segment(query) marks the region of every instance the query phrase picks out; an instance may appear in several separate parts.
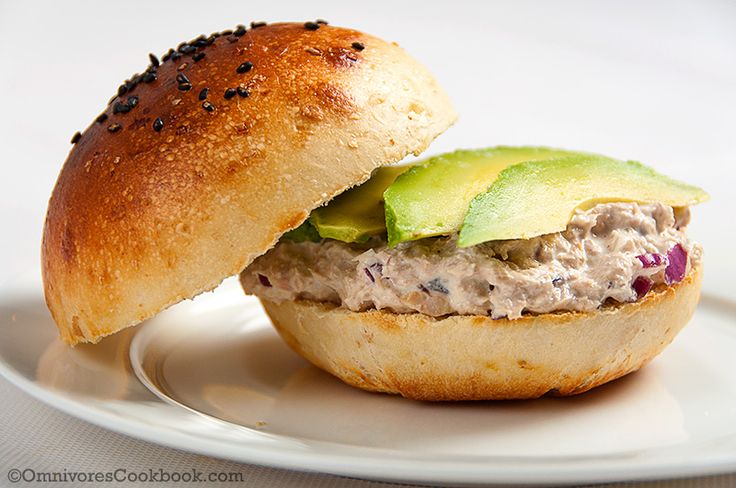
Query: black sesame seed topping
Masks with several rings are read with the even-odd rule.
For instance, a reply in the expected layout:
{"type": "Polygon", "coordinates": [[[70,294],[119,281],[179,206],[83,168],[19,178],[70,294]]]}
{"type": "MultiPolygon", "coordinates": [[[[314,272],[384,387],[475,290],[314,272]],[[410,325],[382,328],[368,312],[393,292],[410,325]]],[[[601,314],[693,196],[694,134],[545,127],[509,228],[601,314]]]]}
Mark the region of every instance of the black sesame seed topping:
{"type": "Polygon", "coordinates": [[[107,120],[108,117],[106,113],[102,113],[96,118],[96,122],[99,123],[101,123],[107,120]]]}
{"type": "Polygon", "coordinates": [[[305,22],[304,24],[304,28],[308,30],[314,31],[318,29],[319,29],[320,25],[318,23],[314,22],[305,22]]]}
{"type": "Polygon", "coordinates": [[[194,42],[194,46],[201,48],[207,46],[208,44],[206,38],[203,37],[198,39],[194,42]]]}
{"type": "Polygon", "coordinates": [[[113,106],[113,114],[124,113],[128,113],[131,109],[130,105],[126,103],[122,102],[116,102],[113,106]]]}
{"type": "Polygon", "coordinates": [[[221,34],[223,36],[228,36],[232,34],[233,34],[233,30],[229,29],[222,31],[221,34]]]}
{"type": "Polygon", "coordinates": [[[263,21],[254,21],[256,22],[251,22],[250,26],[254,29],[257,28],[262,27],[267,25],[267,23],[263,21]]]}
{"type": "Polygon", "coordinates": [[[154,71],[147,71],[142,77],[142,82],[146,83],[150,83],[156,80],[157,76],[156,72],[154,71]]]}
{"type": "Polygon", "coordinates": [[[138,96],[129,96],[127,100],[127,104],[130,108],[134,108],[138,104],[139,98],[138,96]]]}
{"type": "Polygon", "coordinates": [[[119,131],[122,127],[121,125],[117,123],[112,123],[114,124],[109,125],[107,129],[109,132],[113,133],[119,131]]]}
{"type": "Polygon", "coordinates": [[[233,88],[227,88],[224,93],[224,97],[225,99],[229,99],[233,98],[236,94],[236,90],[233,88]]]}
{"type": "Polygon", "coordinates": [[[246,61],[237,67],[236,71],[239,73],[245,73],[249,71],[253,68],[253,64],[249,61],[246,61]]]}
{"type": "Polygon", "coordinates": [[[159,132],[161,131],[164,125],[164,121],[160,118],[156,118],[153,123],[152,127],[154,131],[159,132]]]}
{"type": "Polygon", "coordinates": [[[178,48],[178,51],[183,54],[189,54],[193,53],[196,49],[196,47],[189,44],[185,43],[178,48]]]}
{"type": "Polygon", "coordinates": [[[211,35],[212,38],[216,38],[221,36],[221,33],[217,32],[213,32],[211,35]]]}
{"type": "Polygon", "coordinates": [[[128,92],[129,86],[126,84],[120,85],[117,92],[118,96],[121,96],[128,92]]]}
{"type": "Polygon", "coordinates": [[[198,62],[199,61],[205,57],[205,53],[203,52],[197,52],[199,53],[195,53],[192,58],[194,62],[198,62]]]}
{"type": "Polygon", "coordinates": [[[328,25],[329,23],[329,22],[323,19],[317,19],[316,22],[317,24],[328,25]]]}
{"type": "Polygon", "coordinates": [[[191,90],[193,86],[192,85],[191,83],[181,83],[177,86],[178,90],[185,92],[191,90]]]}
{"type": "Polygon", "coordinates": [[[215,110],[215,106],[210,103],[211,102],[206,101],[202,103],[202,108],[209,112],[213,112],[215,110]]]}
{"type": "Polygon", "coordinates": [[[357,41],[352,43],[352,47],[357,51],[363,51],[365,48],[364,44],[362,44],[362,43],[357,41]]]}
{"type": "Polygon", "coordinates": [[[80,140],[82,136],[80,132],[77,131],[73,136],[71,139],[71,144],[75,144],[80,140]]]}
{"type": "Polygon", "coordinates": [[[151,63],[151,66],[156,67],[157,67],[161,64],[160,63],[158,59],[153,53],[149,53],[149,59],[151,63]]]}
{"type": "Polygon", "coordinates": [[[208,96],[209,88],[204,87],[199,93],[198,98],[201,101],[205,100],[208,96]]]}
{"type": "Polygon", "coordinates": [[[180,84],[191,84],[191,82],[185,74],[181,73],[178,73],[176,77],[176,81],[180,84]]]}
{"type": "Polygon", "coordinates": [[[175,61],[179,60],[182,56],[182,54],[178,52],[174,52],[173,54],[172,52],[171,58],[174,62],[175,61]]]}
{"type": "Polygon", "coordinates": [[[241,97],[245,98],[249,96],[250,93],[248,91],[245,87],[239,86],[236,90],[238,95],[241,97]]]}
{"type": "Polygon", "coordinates": [[[234,31],[233,30],[233,35],[239,37],[243,36],[246,32],[246,27],[243,25],[238,25],[234,31]]]}

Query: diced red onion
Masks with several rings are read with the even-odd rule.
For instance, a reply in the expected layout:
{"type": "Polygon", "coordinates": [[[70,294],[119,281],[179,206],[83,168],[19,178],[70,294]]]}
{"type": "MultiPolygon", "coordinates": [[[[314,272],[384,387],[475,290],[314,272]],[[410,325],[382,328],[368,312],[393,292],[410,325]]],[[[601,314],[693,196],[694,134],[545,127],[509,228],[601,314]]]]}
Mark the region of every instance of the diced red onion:
{"type": "Polygon", "coordinates": [[[375,278],[374,274],[379,277],[382,276],[383,264],[379,262],[375,262],[367,267],[363,268],[365,273],[372,283],[375,283],[375,278]]]}
{"type": "Polygon", "coordinates": [[[645,276],[639,276],[633,281],[632,288],[637,292],[637,298],[640,298],[647,294],[653,287],[653,281],[645,276]]]}
{"type": "Polygon", "coordinates": [[[667,254],[667,258],[668,264],[665,270],[664,278],[667,285],[681,281],[685,276],[688,255],[686,250],[678,243],[669,250],[667,254]]]}
{"type": "Polygon", "coordinates": [[[365,267],[363,268],[365,275],[369,278],[372,283],[375,283],[375,278],[367,267],[365,267]]]}
{"type": "Polygon", "coordinates": [[[643,254],[636,257],[642,264],[644,268],[648,268],[655,267],[661,265],[664,261],[663,256],[657,253],[649,253],[647,254],[643,254]]]}

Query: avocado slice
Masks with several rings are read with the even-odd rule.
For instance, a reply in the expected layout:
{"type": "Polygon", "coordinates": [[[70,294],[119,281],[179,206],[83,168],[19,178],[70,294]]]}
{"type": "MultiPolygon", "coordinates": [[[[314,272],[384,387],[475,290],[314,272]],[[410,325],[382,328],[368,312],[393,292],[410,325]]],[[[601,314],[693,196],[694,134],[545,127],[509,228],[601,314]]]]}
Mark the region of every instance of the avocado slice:
{"type": "Polygon", "coordinates": [[[319,242],[322,238],[308,219],[298,227],[287,232],[282,235],[281,239],[298,243],[303,242],[319,242]]]}
{"type": "Polygon", "coordinates": [[[397,178],[384,194],[386,219],[389,245],[393,246],[399,243],[433,236],[451,234],[459,230],[472,199],[488,188],[502,170],[509,166],[523,161],[548,159],[582,153],[543,147],[517,147],[500,146],[477,150],[460,150],[431,158],[417,165],[397,178]]]}
{"type": "Polygon", "coordinates": [[[387,187],[392,184],[397,177],[409,169],[411,165],[386,166],[376,169],[368,181],[341,194],[324,206],[314,210],[308,219],[322,238],[330,238],[346,242],[364,242],[372,236],[385,233],[385,214],[383,206],[383,194],[387,187]]]}
{"type": "Polygon", "coordinates": [[[528,161],[511,166],[502,171],[489,190],[475,197],[464,220],[459,236],[458,247],[466,247],[493,240],[524,239],[565,230],[575,209],[588,209],[599,203],[617,201],[658,202],[675,207],[687,206],[706,201],[709,197],[702,189],[671,179],[636,161],[623,161],[592,155],[579,155],[544,161],[528,161]]]}

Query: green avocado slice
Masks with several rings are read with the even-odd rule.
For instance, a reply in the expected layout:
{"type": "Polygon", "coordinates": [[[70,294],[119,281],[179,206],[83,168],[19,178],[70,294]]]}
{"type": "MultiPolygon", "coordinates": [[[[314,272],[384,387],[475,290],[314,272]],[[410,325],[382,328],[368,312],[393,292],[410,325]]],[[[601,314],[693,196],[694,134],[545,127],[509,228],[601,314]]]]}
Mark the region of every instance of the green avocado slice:
{"type": "Polygon", "coordinates": [[[322,238],[330,238],[346,242],[364,242],[374,235],[385,234],[385,214],[383,206],[383,195],[386,188],[401,174],[410,169],[410,165],[386,166],[376,169],[369,180],[364,183],[341,194],[324,206],[314,210],[310,216],[309,221],[322,238]]]}
{"type": "Polygon", "coordinates": [[[322,238],[308,219],[300,225],[300,226],[289,231],[282,235],[281,239],[298,243],[305,242],[319,242],[322,238]]]}
{"type": "Polygon", "coordinates": [[[510,165],[529,160],[541,160],[583,153],[543,147],[515,147],[500,146],[478,150],[460,150],[431,158],[417,165],[397,178],[384,194],[387,232],[390,247],[402,242],[433,236],[451,234],[459,230],[472,199],[480,193],[488,189],[499,173],[510,165]]]}
{"type": "Polygon", "coordinates": [[[587,209],[599,203],[618,201],[629,201],[647,203],[659,202],[674,207],[684,207],[705,201],[710,197],[702,189],[671,179],[636,161],[623,161],[592,155],[578,155],[553,160],[523,162],[504,169],[487,192],[478,195],[472,202],[459,234],[458,247],[466,247],[493,240],[524,239],[565,230],[575,209],[587,209]]]}

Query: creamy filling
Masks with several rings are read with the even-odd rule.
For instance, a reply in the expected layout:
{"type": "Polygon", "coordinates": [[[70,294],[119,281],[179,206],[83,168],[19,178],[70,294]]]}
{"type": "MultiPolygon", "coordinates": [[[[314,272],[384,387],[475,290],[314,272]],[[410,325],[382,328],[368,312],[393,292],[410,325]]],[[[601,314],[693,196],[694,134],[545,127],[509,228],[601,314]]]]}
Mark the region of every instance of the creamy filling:
{"type": "Polygon", "coordinates": [[[678,281],[669,261],[685,259],[685,273],[700,262],[702,247],[687,238],[684,231],[689,221],[689,209],[674,210],[662,204],[606,203],[575,213],[564,232],[522,240],[493,241],[468,248],[456,248],[454,236],[423,239],[389,248],[383,239],[377,238],[365,244],[349,244],[333,240],[298,243],[283,241],[251,264],[241,275],[245,291],[274,302],[302,299],[337,304],[352,310],[383,309],[399,313],[418,312],[433,316],[452,314],[490,315],[494,318],[519,318],[524,312],[581,311],[595,310],[608,300],[632,302],[645,295],[653,285],[678,281]],[[672,254],[678,244],[686,254],[672,254]]]}

